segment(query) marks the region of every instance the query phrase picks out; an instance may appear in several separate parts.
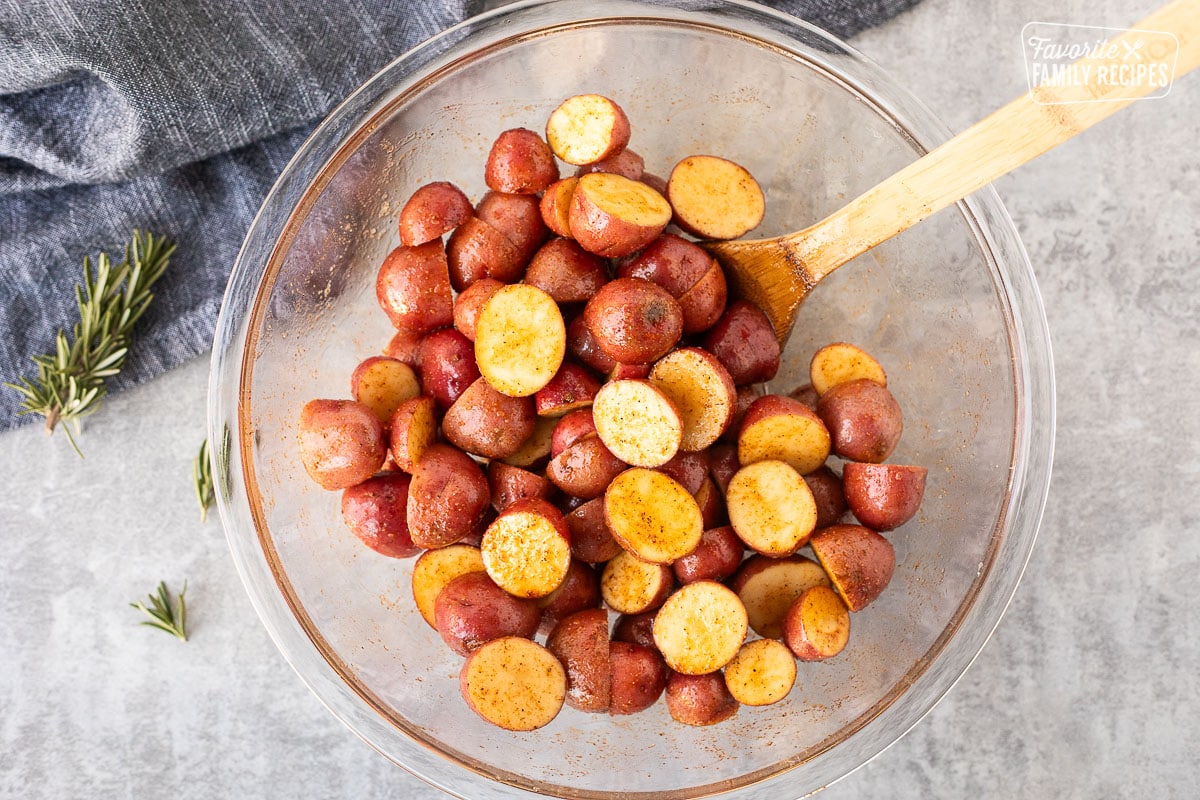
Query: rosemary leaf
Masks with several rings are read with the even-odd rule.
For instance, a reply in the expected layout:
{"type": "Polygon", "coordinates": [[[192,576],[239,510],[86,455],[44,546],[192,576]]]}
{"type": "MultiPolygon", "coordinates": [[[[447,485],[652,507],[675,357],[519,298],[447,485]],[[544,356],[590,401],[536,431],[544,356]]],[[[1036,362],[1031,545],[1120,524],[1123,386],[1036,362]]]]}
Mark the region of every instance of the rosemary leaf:
{"type": "Polygon", "coordinates": [[[179,594],[176,608],[172,610],[171,599],[165,582],[159,581],[156,594],[149,594],[150,607],[139,601],[129,605],[145,614],[151,619],[142,621],[141,624],[167,632],[183,641],[187,641],[186,628],[186,606],[185,597],[187,586],[186,580],[179,594]]]}
{"type": "Polygon", "coordinates": [[[195,492],[201,511],[201,522],[206,520],[208,508],[215,502],[215,494],[209,457],[209,443],[207,437],[203,442],[193,464],[193,480],[195,492]]]}

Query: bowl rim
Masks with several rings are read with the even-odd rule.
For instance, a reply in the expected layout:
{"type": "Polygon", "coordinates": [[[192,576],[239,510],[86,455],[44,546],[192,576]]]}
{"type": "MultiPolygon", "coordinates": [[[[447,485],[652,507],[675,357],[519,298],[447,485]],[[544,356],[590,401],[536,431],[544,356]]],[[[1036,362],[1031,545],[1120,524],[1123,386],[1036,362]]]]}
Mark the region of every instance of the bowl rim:
{"type": "MultiPolygon", "coordinates": [[[[950,135],[923,104],[857,50],[803,20],[739,0],[724,0],[723,5],[769,17],[832,43],[885,85],[868,88],[847,79],[831,65],[744,33],[683,15],[662,17],[663,10],[688,13],[697,3],[651,6],[637,0],[616,3],[584,22],[561,23],[511,33],[433,68],[420,64],[417,79],[404,74],[402,91],[386,90],[387,79],[409,61],[459,39],[477,25],[516,18],[531,8],[585,5],[577,0],[529,0],[467,19],[398,57],[340,103],[307,138],[281,173],[251,225],[236,262],[218,321],[210,378],[209,441],[221,440],[229,414],[221,384],[226,360],[223,344],[243,335],[236,406],[238,457],[244,484],[259,546],[279,594],[272,598],[258,597],[247,574],[251,566],[240,558],[233,508],[230,447],[214,449],[215,473],[225,477],[217,506],[240,574],[258,614],[287,661],[330,711],[375,749],[416,776],[445,791],[457,794],[444,777],[415,768],[374,742],[356,726],[344,708],[321,691],[323,684],[303,672],[293,656],[293,645],[265,610],[267,602],[282,600],[308,642],[351,692],[410,739],[451,765],[531,797],[565,787],[498,770],[431,741],[399,720],[357,677],[316,629],[288,582],[266,526],[253,467],[253,431],[250,421],[250,389],[256,345],[268,299],[292,234],[337,169],[392,108],[451,69],[522,40],[587,26],[647,22],[699,28],[748,40],[803,61],[868,102],[874,112],[886,118],[921,153],[950,135]],[[264,222],[267,209],[281,197],[284,182],[315,153],[324,133],[348,122],[353,124],[351,135],[340,139],[288,214],[258,282],[247,324],[240,324],[233,299],[235,282],[251,280],[260,270],[248,255],[250,240],[264,222]],[[382,86],[383,96],[363,112],[360,101],[382,86]],[[880,92],[904,101],[908,114],[901,114],[880,92]],[[913,107],[923,119],[911,121],[913,107]]],[[[1005,313],[1014,384],[1014,438],[1005,500],[976,578],[943,631],[902,680],[872,706],[834,734],[792,758],[736,778],[735,795],[747,788],[779,790],[789,772],[833,749],[885,715],[924,676],[971,616],[998,556],[1011,537],[997,535],[1021,514],[1030,529],[1022,558],[994,616],[970,654],[939,682],[932,699],[908,718],[903,730],[833,781],[869,762],[910,730],[956,684],[990,638],[1011,600],[1030,556],[1048,493],[1054,424],[1053,370],[1047,321],[1029,260],[1011,219],[993,188],[988,187],[957,205],[987,260],[1005,313]],[[1022,274],[1008,275],[994,255],[996,233],[1011,238],[1022,274]],[[1037,376],[1043,380],[1038,388],[1044,413],[1036,420],[1026,391],[1037,376]],[[1040,371],[1027,356],[1031,337],[1045,345],[1040,371]],[[1047,447],[1033,463],[1030,458],[1036,440],[1047,447]]],[[[570,797],[694,797],[730,789],[729,780],[675,791],[614,793],[573,790],[570,797]]]]}

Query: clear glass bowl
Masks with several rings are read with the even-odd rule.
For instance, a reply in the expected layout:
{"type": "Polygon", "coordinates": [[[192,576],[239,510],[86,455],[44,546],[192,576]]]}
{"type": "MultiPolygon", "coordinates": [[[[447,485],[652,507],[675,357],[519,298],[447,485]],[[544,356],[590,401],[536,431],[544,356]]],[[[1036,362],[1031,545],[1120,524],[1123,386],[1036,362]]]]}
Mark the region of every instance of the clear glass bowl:
{"type": "Polygon", "coordinates": [[[929,488],[919,517],[891,535],[899,559],[894,580],[881,599],[855,617],[848,651],[827,663],[801,664],[796,688],[784,702],[760,709],[744,708],[729,722],[699,729],[673,723],[662,705],[625,719],[565,710],[544,730],[511,735],[482,723],[458,697],[459,658],[447,649],[411,605],[410,562],[385,558],[364,549],[342,526],[337,499],[308,480],[297,457],[295,426],[301,404],[314,397],[348,397],[348,375],[358,360],[379,352],[392,333],[372,294],[376,267],[397,242],[396,213],[411,189],[430,180],[451,180],[479,197],[484,157],[495,134],[515,125],[539,129],[556,102],[578,92],[600,92],[618,99],[633,122],[633,147],[662,175],[681,157],[698,152],[722,154],[746,165],[766,189],[768,214],[756,236],[803,229],[947,137],[942,125],[879,68],[827,33],[749,3],[562,2],[516,5],[464,23],[398,59],[338,107],[297,153],[266,200],[246,239],[226,295],[213,352],[209,424],[217,461],[219,508],[234,558],[258,614],[297,673],[338,717],[379,752],[434,785],[471,800],[492,796],[792,798],[811,793],[855,769],[900,737],[946,692],[984,645],[1015,589],[1034,542],[1048,486],[1053,436],[1053,377],[1046,322],[1030,267],[1011,220],[990,188],[935,216],[839,270],[806,301],[774,386],[786,390],[805,381],[810,353],[829,340],[855,341],[883,361],[907,420],[895,461],[929,466],[929,488]]]}

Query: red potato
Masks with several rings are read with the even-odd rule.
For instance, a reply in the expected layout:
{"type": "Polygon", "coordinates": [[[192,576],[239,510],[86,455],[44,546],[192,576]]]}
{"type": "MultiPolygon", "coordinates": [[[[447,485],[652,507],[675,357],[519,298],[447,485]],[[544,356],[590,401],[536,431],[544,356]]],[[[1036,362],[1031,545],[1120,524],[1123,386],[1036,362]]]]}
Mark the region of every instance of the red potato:
{"type": "Polygon", "coordinates": [[[540,289],[526,285],[509,285],[498,291],[483,305],[476,324],[475,356],[483,377],[499,392],[512,396],[527,396],[535,393],[549,382],[561,367],[566,352],[566,329],[561,313],[553,298],[540,289]]]}
{"type": "Polygon", "coordinates": [[[480,548],[488,575],[507,592],[519,597],[539,598],[550,594],[562,583],[569,569],[571,558],[568,527],[561,513],[551,503],[539,498],[529,498],[510,505],[486,528],[480,548]]]}
{"type": "Polygon", "coordinates": [[[453,320],[453,294],[450,281],[446,251],[439,238],[422,245],[396,248],[386,257],[377,274],[376,295],[379,304],[397,330],[415,334],[428,332],[451,324],[453,320]]]}
{"type": "Polygon", "coordinates": [[[660,286],[674,297],[678,298],[698,283],[712,265],[713,257],[695,243],[673,234],[662,234],[638,253],[621,263],[617,271],[618,277],[648,280],[660,286]]]}
{"type": "Polygon", "coordinates": [[[802,556],[795,556],[779,559],[756,555],[744,561],[730,585],[742,600],[747,612],[749,624],[754,631],[764,638],[777,639],[783,635],[783,620],[789,607],[805,590],[817,585],[830,586],[830,581],[824,570],[817,562],[802,556]]]}
{"type": "Polygon", "coordinates": [[[708,474],[709,464],[707,451],[697,452],[679,452],[669,461],[656,468],[672,478],[685,488],[688,492],[694,495],[699,492],[708,474]]]}
{"type": "Polygon", "coordinates": [[[526,439],[517,451],[502,460],[508,464],[520,467],[530,468],[542,466],[550,455],[553,431],[557,420],[550,418],[539,418],[535,420],[533,432],[526,439]]]}
{"type": "Polygon", "coordinates": [[[618,475],[605,490],[605,517],[609,529],[622,548],[642,560],[657,564],[668,564],[696,550],[703,532],[702,514],[694,498],[685,488],[663,473],[643,468],[631,468],[618,475]]]}
{"type": "Polygon", "coordinates": [[[638,278],[617,278],[603,286],[585,306],[583,318],[599,349],[616,362],[634,364],[654,362],[667,353],[679,340],[682,333],[682,313],[677,302],[666,290],[654,283],[638,278]]]}
{"type": "Polygon", "coordinates": [[[835,589],[852,612],[860,611],[876,599],[891,580],[895,566],[895,554],[891,543],[877,532],[859,525],[838,524],[818,531],[810,541],[814,553],[829,576],[835,589]]]}
{"type": "Polygon", "coordinates": [[[804,384],[789,392],[787,396],[792,399],[797,401],[815,411],[819,397],[815,389],[811,383],[804,384]]]}
{"type": "Polygon", "coordinates": [[[547,478],[558,488],[566,494],[585,499],[599,498],[615,477],[625,470],[626,464],[614,455],[596,435],[590,435],[575,441],[549,463],[546,470],[547,478]]]}
{"type": "Polygon", "coordinates": [[[714,581],[699,581],[682,586],[671,595],[659,610],[655,618],[653,633],[658,649],[669,667],[675,671],[693,675],[714,672],[725,666],[737,653],[744,641],[748,630],[747,613],[739,597],[727,587],[714,581]]]}
{"type": "Polygon", "coordinates": [[[522,128],[503,131],[494,142],[487,158],[485,169],[485,183],[492,191],[519,194],[539,194],[559,178],[559,170],[550,147],[536,132],[522,128]]]}
{"type": "Polygon", "coordinates": [[[382,356],[372,356],[359,363],[351,375],[351,393],[355,400],[367,406],[386,424],[397,407],[402,403],[421,394],[421,388],[416,375],[411,367],[399,360],[382,356]]]}
{"type": "Polygon", "coordinates": [[[802,593],[788,610],[783,623],[784,641],[797,659],[804,661],[821,661],[835,656],[845,648],[850,636],[850,616],[848,608],[836,591],[826,586],[815,586],[802,593]]]}
{"type": "Polygon", "coordinates": [[[567,679],[566,704],[586,712],[608,712],[611,699],[611,671],[609,653],[609,634],[606,610],[597,608],[580,611],[562,619],[549,634],[546,645],[548,650],[556,656],[564,666],[567,679]]]}
{"type": "Polygon", "coordinates": [[[641,380],[648,377],[652,368],[652,364],[635,364],[617,363],[609,373],[608,378],[609,381],[627,380],[641,380]]]}
{"type": "Polygon", "coordinates": [[[613,641],[623,641],[649,648],[657,652],[657,648],[653,639],[653,622],[657,609],[637,614],[624,614],[618,617],[614,625],[611,637],[613,641]]]}
{"type": "Polygon", "coordinates": [[[437,628],[435,611],[436,599],[444,587],[457,577],[473,572],[484,573],[485,569],[479,549],[475,546],[459,543],[438,549],[428,550],[420,555],[414,563],[411,580],[412,594],[416,608],[428,625],[433,628],[437,628]]]}
{"type": "Polygon", "coordinates": [[[587,366],[600,373],[609,373],[619,364],[602,350],[588,328],[584,318],[581,314],[571,322],[567,330],[567,341],[569,350],[574,357],[587,366]]]}
{"type": "Polygon", "coordinates": [[[468,387],[480,377],[480,371],[476,362],[474,345],[460,332],[450,327],[429,333],[421,342],[419,367],[420,381],[424,393],[434,398],[440,411],[448,409],[468,387]]]}
{"type": "Polygon", "coordinates": [[[501,192],[488,192],[480,201],[475,210],[475,216],[506,236],[518,251],[520,264],[525,264],[546,240],[550,232],[542,221],[538,196],[529,194],[513,194],[501,192]]]}
{"type": "Polygon", "coordinates": [[[421,553],[421,549],[412,543],[407,524],[406,507],[410,477],[402,473],[386,473],[375,476],[348,488],[342,493],[341,508],[343,520],[352,533],[369,548],[383,555],[395,558],[407,558],[421,553]]]}
{"type": "Polygon", "coordinates": [[[492,507],[500,513],[517,501],[533,497],[546,499],[553,490],[552,484],[543,476],[520,467],[510,465],[498,460],[493,460],[488,463],[487,471],[492,507]]]}
{"type": "Polygon", "coordinates": [[[797,673],[795,658],[787,646],[775,639],[759,639],[745,643],[724,671],[725,683],[732,697],[742,704],[752,706],[770,705],[785,698],[793,687],[797,673]]]}
{"type": "Polygon", "coordinates": [[[607,562],[623,551],[608,528],[604,516],[604,497],[597,497],[581,504],[566,515],[571,541],[572,557],[588,563],[595,564],[607,562]]]}
{"type": "Polygon", "coordinates": [[[640,180],[648,185],[657,192],[665,197],[667,190],[667,181],[660,176],[650,173],[643,173],[640,180]]]}
{"type": "Polygon", "coordinates": [[[554,154],[567,163],[578,166],[592,164],[612,157],[626,148],[631,132],[628,118],[620,106],[612,100],[597,94],[584,94],[567,98],[549,115],[546,128],[546,140],[554,154]]]}
{"type": "Polygon", "coordinates": [[[722,492],[726,493],[729,482],[742,466],[738,459],[736,446],[727,444],[717,444],[709,449],[710,474],[715,482],[722,492]]]}
{"type": "Polygon", "coordinates": [[[487,479],[479,465],[466,454],[451,445],[435,443],[428,447],[414,468],[407,506],[407,513],[410,533],[415,544],[427,548],[443,547],[477,533],[483,526],[486,512],[490,509],[490,490],[487,479]]]}
{"type": "Polygon", "coordinates": [[[692,726],[706,726],[719,723],[735,715],[739,707],[739,703],[730,692],[722,673],[716,672],[694,675],[672,672],[666,686],[665,693],[668,712],[675,721],[692,726]]]}
{"type": "Polygon", "coordinates": [[[502,282],[491,278],[482,278],[474,282],[456,296],[453,314],[455,328],[469,341],[474,342],[475,336],[475,326],[479,312],[483,305],[494,294],[506,284],[502,282]]]}
{"type": "Polygon", "coordinates": [[[744,545],[730,526],[724,526],[705,530],[697,547],[693,552],[675,561],[673,565],[675,576],[682,585],[701,580],[722,581],[736,572],[744,556],[744,545]]]}
{"type": "Polygon", "coordinates": [[[544,243],[533,255],[526,268],[524,282],[542,289],[558,303],[586,302],[595,295],[608,280],[605,263],[600,257],[586,251],[571,239],[557,238],[544,243]]]}
{"type": "Polygon", "coordinates": [[[419,367],[419,346],[424,337],[424,332],[398,330],[384,347],[382,353],[386,357],[393,358],[406,364],[415,370],[419,367]]]}
{"type": "Polygon", "coordinates": [[[706,530],[726,525],[728,521],[726,507],[721,492],[714,481],[710,478],[706,478],[698,491],[693,494],[695,500],[700,509],[703,525],[706,530]]]}
{"type": "Polygon", "coordinates": [[[813,410],[793,399],[777,395],[766,395],[755,400],[744,415],[738,437],[738,456],[741,463],[746,465],[765,460],[777,460],[785,462],[803,476],[823,466],[830,453],[831,443],[830,435],[821,419],[813,410]]]}
{"type": "Polygon", "coordinates": [[[470,572],[452,579],[435,598],[434,612],[436,628],[444,642],[458,655],[466,656],[487,642],[506,636],[515,636],[532,639],[537,630],[540,614],[534,601],[512,596],[495,584],[486,573],[470,572]]]}
{"type": "Polygon", "coordinates": [[[671,400],[679,414],[682,426],[679,448],[684,451],[701,451],[714,444],[727,427],[733,415],[736,402],[736,391],[732,378],[718,359],[710,353],[698,348],[686,347],[672,351],[658,361],[651,370],[648,380],[671,400]]]}
{"type": "Polygon", "coordinates": [[[370,407],[354,401],[317,399],[307,402],[300,411],[298,432],[302,463],[308,475],[321,487],[328,490],[342,490],[366,480],[379,471],[387,454],[387,446],[382,424],[370,407]]]}
{"type": "Polygon", "coordinates": [[[651,707],[662,694],[667,684],[669,671],[661,656],[654,649],[623,641],[611,641],[609,647],[609,663],[611,675],[610,689],[611,693],[609,712],[614,715],[623,715],[637,713],[651,707]]]}
{"type": "Polygon", "coordinates": [[[398,225],[401,244],[405,246],[416,246],[438,239],[473,215],[470,201],[462,191],[451,183],[441,181],[424,185],[415,191],[400,212],[398,225]]]}
{"type": "Polygon", "coordinates": [[[437,440],[438,430],[438,421],[435,402],[431,396],[423,395],[402,403],[393,414],[388,424],[390,455],[397,467],[405,472],[412,473],[427,449],[437,440]]]}
{"type": "Polygon", "coordinates": [[[585,368],[570,362],[564,362],[556,373],[547,384],[536,392],[534,399],[537,416],[561,417],[573,411],[590,406],[601,385],[585,368]]]}
{"type": "Polygon", "coordinates": [[[442,422],[442,431],[446,440],[469,453],[491,459],[501,459],[515,453],[533,432],[536,416],[533,400],[527,397],[511,397],[496,391],[484,378],[479,378],[464,390],[446,412],[442,422]]]}
{"type": "Polygon", "coordinates": [[[849,460],[870,463],[881,463],[891,455],[899,441],[903,430],[903,419],[900,406],[888,389],[869,379],[860,379],[834,385],[822,395],[818,401],[817,412],[831,434],[833,452],[849,460]]]}
{"type": "Polygon", "coordinates": [[[684,318],[684,334],[697,334],[707,331],[718,322],[725,310],[728,297],[728,286],[725,274],[719,263],[714,258],[711,262],[708,270],[696,284],[677,298],[684,318]]]}
{"type": "Polygon", "coordinates": [[[761,187],[745,168],[727,159],[709,155],[696,155],[682,159],[673,169],[667,181],[667,196],[675,212],[674,221],[684,230],[702,239],[736,239],[758,226],[762,220],[765,210],[765,200],[761,187]]]}
{"type": "Polygon", "coordinates": [[[446,244],[446,253],[450,283],[455,291],[463,291],[477,281],[486,278],[507,282],[518,280],[523,273],[524,261],[518,247],[503,233],[478,217],[471,217],[456,228],[446,244]]]}
{"type": "Polygon", "coordinates": [[[562,582],[553,592],[535,601],[541,612],[540,630],[548,632],[561,620],[580,611],[598,608],[601,604],[600,580],[599,575],[589,564],[572,558],[566,574],[562,582]]]}
{"type": "Polygon", "coordinates": [[[874,358],[857,346],[844,342],[836,342],[821,348],[815,353],[810,362],[810,378],[813,389],[818,396],[823,394],[835,385],[859,379],[868,379],[886,387],[887,379],[884,369],[874,358]]]}
{"type": "Polygon", "coordinates": [[[726,368],[737,385],[753,384],[771,380],[778,371],[780,360],[780,346],[770,321],[758,307],[746,301],[737,301],[730,304],[723,315],[704,337],[703,347],[717,357],[726,368]]]}
{"type": "Polygon", "coordinates": [[[644,183],[609,173],[592,173],[579,177],[571,198],[568,219],[571,236],[586,250],[601,256],[613,258],[629,255],[644,247],[657,237],[671,220],[671,207],[665,198],[644,183]]]}
{"type": "Polygon", "coordinates": [[[848,462],[843,469],[843,483],[846,504],[860,523],[876,531],[889,531],[899,527],[914,517],[922,503],[928,470],[921,466],[848,462]]]}
{"type": "Polygon", "coordinates": [[[555,421],[551,442],[551,457],[556,457],[574,442],[596,432],[592,411],[590,407],[572,411],[555,421]]]}
{"type": "Polygon", "coordinates": [[[764,555],[779,557],[790,555],[805,544],[815,529],[816,507],[811,491],[798,472],[783,461],[765,460],[744,466],[731,479],[726,492],[727,509],[732,527],[748,547],[764,555]]]}
{"type": "Polygon", "coordinates": [[[592,412],[597,433],[606,446],[618,458],[628,464],[641,467],[657,467],[667,463],[676,455],[682,440],[683,423],[678,410],[669,398],[659,389],[644,380],[620,380],[607,383],[600,390],[593,401],[592,412]]]}
{"type": "Polygon", "coordinates": [[[746,412],[753,403],[764,395],[762,384],[738,385],[733,413],[729,425],[718,441],[729,442],[736,444],[738,436],[746,412]]]}
{"type": "Polygon", "coordinates": [[[843,487],[842,478],[826,465],[804,476],[805,481],[813,495],[817,510],[816,528],[822,528],[837,523],[848,509],[843,487]]]}
{"type": "Polygon", "coordinates": [[[600,586],[602,599],[613,610],[622,614],[638,614],[656,609],[666,600],[674,586],[672,570],[668,566],[643,561],[629,553],[622,551],[608,561],[601,575],[600,586]]]}
{"type": "Polygon", "coordinates": [[[567,689],[566,673],[557,657],[536,642],[520,637],[504,637],[487,643],[471,653],[464,662],[460,675],[460,691],[468,706],[483,719],[505,730],[531,731],[549,724],[559,712],[565,700],[567,689]]]}
{"type": "Polygon", "coordinates": [[[641,180],[644,173],[644,159],[639,155],[626,147],[618,153],[602,160],[590,164],[579,166],[576,172],[576,177],[593,172],[601,172],[617,174],[632,180],[641,180]]]}
{"type": "Polygon", "coordinates": [[[543,221],[547,228],[555,234],[561,237],[570,238],[569,216],[570,202],[578,179],[573,176],[557,181],[549,186],[541,197],[539,208],[543,221]]]}

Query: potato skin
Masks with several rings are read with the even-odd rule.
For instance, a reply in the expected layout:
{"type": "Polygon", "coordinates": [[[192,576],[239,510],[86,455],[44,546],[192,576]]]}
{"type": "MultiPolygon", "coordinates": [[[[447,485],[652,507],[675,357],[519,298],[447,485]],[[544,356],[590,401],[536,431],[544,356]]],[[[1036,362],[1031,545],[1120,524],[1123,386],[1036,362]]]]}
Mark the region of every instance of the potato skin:
{"type": "Polygon", "coordinates": [[[455,291],[463,291],[477,281],[487,277],[507,283],[519,279],[523,271],[524,261],[518,248],[506,235],[478,217],[471,217],[458,226],[446,244],[446,252],[449,281],[455,291]]]}
{"type": "Polygon", "coordinates": [[[490,490],[487,479],[479,465],[465,453],[451,445],[436,443],[429,447],[414,468],[408,499],[407,512],[410,534],[415,544],[425,548],[441,547],[481,533],[490,504],[490,490]]]}
{"type": "Polygon", "coordinates": [[[552,485],[543,476],[520,467],[507,464],[499,460],[491,460],[487,468],[487,475],[490,488],[492,506],[499,513],[517,501],[532,497],[547,498],[553,491],[552,485]]]}
{"type": "Polygon", "coordinates": [[[621,715],[636,713],[648,708],[658,700],[667,684],[669,670],[661,656],[654,649],[623,641],[612,641],[610,645],[611,693],[610,714],[621,715]]]}
{"type": "Polygon", "coordinates": [[[598,496],[581,504],[565,515],[570,533],[572,554],[574,558],[592,564],[604,563],[621,553],[621,548],[608,528],[605,518],[603,496],[598,496]]]}
{"type": "Polygon", "coordinates": [[[398,225],[401,244],[405,246],[416,246],[439,238],[472,216],[472,207],[465,193],[453,184],[445,181],[438,181],[421,186],[413,193],[400,212],[398,225]]]}
{"type": "Polygon", "coordinates": [[[556,457],[574,442],[590,434],[596,434],[596,428],[590,408],[582,408],[571,412],[560,418],[554,429],[551,441],[551,457],[556,457]]]}
{"type": "Polygon", "coordinates": [[[664,233],[631,258],[622,262],[618,268],[617,277],[638,278],[650,281],[660,286],[677,299],[696,284],[707,272],[713,260],[712,256],[694,243],[672,234],[664,233]]]}
{"type": "Polygon", "coordinates": [[[686,452],[680,451],[670,460],[655,469],[668,475],[685,488],[689,493],[694,495],[699,492],[709,470],[709,461],[707,451],[686,452]]]}
{"type": "Polygon", "coordinates": [[[559,179],[559,169],[549,145],[534,131],[522,127],[503,131],[492,145],[485,167],[485,183],[492,191],[520,194],[538,194],[559,179]]]}
{"type": "Polygon", "coordinates": [[[556,373],[547,384],[536,392],[534,398],[537,416],[560,417],[582,407],[589,407],[601,385],[591,373],[583,367],[571,362],[564,362],[556,373]]]}
{"type": "Polygon", "coordinates": [[[524,281],[546,291],[557,303],[587,302],[607,282],[608,276],[604,261],[600,257],[586,251],[571,239],[555,238],[545,243],[534,253],[527,266],[524,281]]]}
{"type": "Polygon", "coordinates": [[[746,301],[736,301],[729,305],[725,312],[705,336],[703,346],[719,359],[726,368],[737,385],[757,383],[771,380],[778,371],[780,360],[780,347],[769,319],[756,305],[746,301]]]}
{"type": "Polygon", "coordinates": [[[709,449],[710,474],[717,485],[724,494],[731,479],[741,468],[741,464],[738,458],[736,445],[718,443],[709,449]]]}
{"type": "Polygon", "coordinates": [[[610,373],[619,363],[609,356],[602,350],[588,327],[582,314],[573,320],[568,327],[567,334],[567,342],[570,353],[578,360],[598,373],[610,373]]]}
{"type": "Polygon", "coordinates": [[[824,466],[807,475],[803,476],[813,495],[817,508],[817,529],[838,523],[848,507],[843,488],[843,479],[828,466],[824,466]]]}
{"type": "Polygon", "coordinates": [[[671,716],[675,721],[694,726],[705,726],[719,723],[733,716],[737,711],[740,705],[730,692],[720,671],[697,675],[691,675],[671,671],[666,688],[666,705],[671,716]]]}
{"type": "Polygon", "coordinates": [[[471,572],[455,578],[440,591],[435,601],[435,615],[436,627],[443,640],[457,654],[465,656],[489,641],[506,636],[517,636],[531,639],[535,635],[541,614],[533,601],[510,595],[492,581],[485,572],[471,572]]]}
{"type": "Polygon", "coordinates": [[[480,372],[476,363],[474,347],[471,341],[458,331],[450,327],[431,333],[424,338],[420,345],[419,368],[421,385],[424,393],[433,397],[441,411],[446,411],[470,385],[480,378],[480,372]]]}
{"type": "Polygon", "coordinates": [[[667,353],[679,340],[683,327],[682,312],[677,302],[665,289],[647,280],[636,278],[618,278],[605,285],[586,305],[583,317],[589,331],[601,350],[615,361],[626,363],[652,363],[667,353]]]}
{"type": "Polygon", "coordinates": [[[568,219],[571,236],[586,250],[602,257],[617,258],[634,253],[653,241],[663,230],[670,221],[671,210],[667,200],[641,181],[632,181],[618,175],[603,173],[590,173],[579,178],[571,198],[568,219]],[[622,197],[623,207],[615,207],[605,202],[612,199],[609,188],[615,186],[622,197]],[[646,212],[640,219],[621,215],[635,207],[646,212]]]}
{"type": "Polygon", "coordinates": [[[634,614],[622,614],[617,619],[612,632],[612,640],[636,644],[657,651],[657,646],[653,638],[653,624],[657,609],[634,614]]]}
{"type": "Polygon", "coordinates": [[[455,298],[453,313],[453,320],[454,328],[464,335],[469,341],[474,342],[475,336],[475,324],[482,306],[494,294],[506,284],[502,282],[491,278],[483,278],[474,282],[455,298]]]}
{"type": "Polygon", "coordinates": [[[383,555],[395,558],[409,558],[421,552],[421,548],[413,544],[407,525],[407,501],[410,477],[404,473],[394,472],[374,476],[345,490],[341,499],[341,510],[344,521],[351,532],[369,548],[383,555]]]}
{"type": "Polygon", "coordinates": [[[571,176],[557,181],[547,187],[539,203],[539,209],[544,223],[549,230],[561,237],[570,238],[571,234],[569,226],[569,212],[571,200],[578,178],[571,176]]]}
{"type": "Polygon", "coordinates": [[[895,554],[892,544],[877,532],[860,525],[837,524],[818,531],[810,541],[812,548],[851,612],[861,611],[878,597],[891,580],[895,566],[895,554]]]}
{"type": "Polygon", "coordinates": [[[321,487],[328,490],[346,489],[369,478],[382,467],[387,454],[386,441],[382,423],[370,408],[356,401],[316,399],[308,402],[301,410],[298,431],[302,462],[308,475],[321,487]]]}
{"type": "Polygon", "coordinates": [[[496,391],[481,376],[463,391],[446,412],[442,424],[442,433],[448,441],[467,452],[491,459],[502,459],[516,452],[533,430],[536,418],[533,400],[529,397],[511,397],[496,391]]]}
{"type": "Polygon", "coordinates": [[[516,194],[492,191],[485,194],[475,208],[475,216],[505,235],[518,251],[520,264],[525,264],[546,240],[549,232],[542,219],[539,207],[539,197],[531,194],[516,194]]]}
{"type": "Polygon", "coordinates": [[[833,451],[848,460],[871,463],[881,463],[891,455],[899,441],[903,430],[903,420],[901,408],[890,391],[876,382],[865,378],[834,385],[818,399],[817,413],[830,431],[833,451]]]}
{"type": "Polygon", "coordinates": [[[586,499],[601,497],[612,480],[626,468],[626,464],[614,455],[595,434],[575,441],[549,463],[546,472],[547,477],[554,485],[567,494],[586,499]]]}
{"type": "Polygon", "coordinates": [[[783,620],[783,640],[796,658],[802,661],[820,661],[833,657],[843,650],[849,638],[851,621],[848,609],[836,591],[824,586],[814,586],[799,595],[789,608],[783,620]]]}
{"type": "Polygon", "coordinates": [[[397,330],[412,333],[423,333],[451,324],[453,317],[453,297],[445,249],[439,238],[425,244],[412,247],[397,247],[385,259],[376,276],[376,296],[379,304],[397,330]]]}
{"type": "Polygon", "coordinates": [[[677,560],[672,566],[677,578],[682,585],[701,580],[722,581],[735,573],[742,561],[745,551],[743,543],[731,527],[722,526],[704,531],[700,543],[692,553],[677,560]]]}
{"type": "Polygon", "coordinates": [[[593,172],[601,172],[617,174],[632,180],[640,180],[644,172],[644,158],[626,147],[613,155],[592,163],[579,166],[576,171],[576,177],[593,172]]]}
{"type": "Polygon", "coordinates": [[[610,706],[612,674],[609,663],[609,640],[607,611],[601,607],[577,612],[563,618],[548,635],[546,646],[563,664],[567,675],[567,703],[577,709],[587,712],[605,712],[610,706]]]}
{"type": "Polygon", "coordinates": [[[923,498],[928,469],[919,466],[888,464],[868,464],[849,461],[844,467],[843,481],[846,503],[860,523],[876,531],[889,531],[899,527],[916,515],[923,498]]]}
{"type": "MultiPolygon", "coordinates": [[[[601,604],[599,574],[588,564],[573,557],[562,583],[552,592],[536,601],[541,611],[540,630],[548,631],[561,620],[586,609],[597,609],[601,604]]],[[[607,641],[607,617],[605,617],[605,641],[607,641]]]]}

